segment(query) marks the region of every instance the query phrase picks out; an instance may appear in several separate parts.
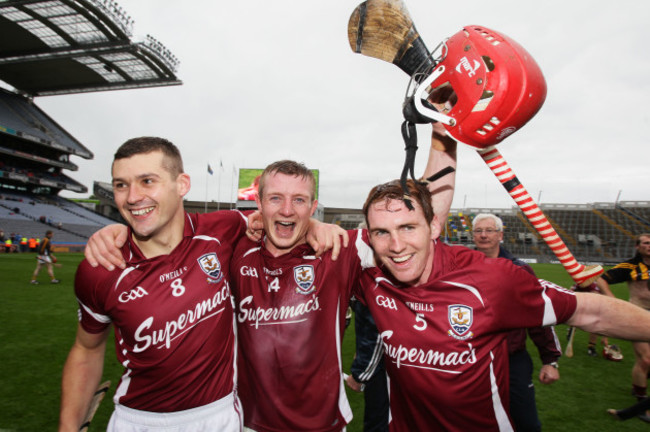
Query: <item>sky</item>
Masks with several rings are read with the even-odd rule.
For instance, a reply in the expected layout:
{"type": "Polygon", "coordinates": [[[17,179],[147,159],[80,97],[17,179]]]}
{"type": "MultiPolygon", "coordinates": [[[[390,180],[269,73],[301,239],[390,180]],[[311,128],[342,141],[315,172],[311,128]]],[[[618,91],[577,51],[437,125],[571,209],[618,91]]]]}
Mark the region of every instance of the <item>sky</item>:
{"type": "MultiPolygon", "coordinates": [[[[353,53],[347,41],[347,22],[358,2],[343,0],[328,1],[284,0],[215,1],[123,0],[118,2],[135,21],[134,34],[139,38],[148,33],[164,44],[181,61],[178,73],[182,86],[36,98],[34,102],[95,154],[94,160],[72,159],[81,169],[68,174],[87,186],[91,192],[93,180],[110,182],[110,162],[117,147],[131,137],[150,135],[166,137],[179,147],[192,182],[189,200],[230,201],[236,197],[235,172],[241,168],[261,168],[278,159],[294,159],[320,171],[320,203],[327,207],[360,208],[371,186],[400,176],[404,159],[404,146],[400,132],[402,103],[409,77],[392,64],[353,53]],[[208,162],[215,174],[207,175],[208,162]]],[[[636,0],[621,0],[600,5],[588,0],[531,2],[509,0],[446,2],[427,0],[405,0],[415,26],[430,50],[466,25],[481,25],[505,34],[518,42],[534,57],[544,73],[549,93],[539,113],[524,127],[498,145],[500,151],[530,194],[541,203],[585,203],[648,200],[648,146],[650,139],[650,67],[646,29],[650,3],[636,0]]],[[[456,190],[452,208],[510,208],[515,204],[473,148],[459,144],[456,190]]],[[[419,147],[415,174],[423,172],[427,155],[431,126],[418,125],[419,147]]],[[[67,192],[63,196],[81,197],[67,192]]]]}

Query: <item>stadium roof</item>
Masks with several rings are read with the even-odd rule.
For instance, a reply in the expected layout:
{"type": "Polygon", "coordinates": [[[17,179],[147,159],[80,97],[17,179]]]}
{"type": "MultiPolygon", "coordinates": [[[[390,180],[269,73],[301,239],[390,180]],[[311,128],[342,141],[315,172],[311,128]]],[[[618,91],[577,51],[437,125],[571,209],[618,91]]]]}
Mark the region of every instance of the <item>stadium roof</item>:
{"type": "Polygon", "coordinates": [[[133,20],[112,0],[0,0],[0,79],[19,91],[31,96],[39,96],[181,84],[176,75],[178,60],[170,51],[154,38],[147,35],[143,42],[132,41],[133,20]]]}

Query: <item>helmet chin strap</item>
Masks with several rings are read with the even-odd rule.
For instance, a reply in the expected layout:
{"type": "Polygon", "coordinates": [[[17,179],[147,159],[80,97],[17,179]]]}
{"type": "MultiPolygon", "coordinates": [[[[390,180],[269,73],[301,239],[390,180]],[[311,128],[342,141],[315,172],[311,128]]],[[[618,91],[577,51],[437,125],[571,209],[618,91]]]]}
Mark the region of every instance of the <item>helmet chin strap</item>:
{"type": "Polygon", "coordinates": [[[448,166],[429,177],[421,180],[416,180],[414,174],[414,166],[417,149],[417,133],[415,123],[407,119],[402,123],[401,130],[405,145],[406,156],[404,165],[400,179],[400,183],[404,194],[402,199],[409,210],[414,210],[407,184],[407,180],[409,175],[413,181],[423,184],[431,183],[448,174],[454,172],[454,168],[448,166]]]}
{"type": "Polygon", "coordinates": [[[405,144],[405,148],[406,154],[404,166],[400,178],[400,183],[404,194],[403,196],[403,200],[406,206],[410,210],[414,210],[410,197],[410,194],[407,187],[407,180],[409,172],[411,177],[415,182],[414,169],[414,165],[416,153],[418,148],[417,145],[417,133],[415,124],[409,120],[405,120],[402,124],[401,128],[402,134],[405,144]]]}

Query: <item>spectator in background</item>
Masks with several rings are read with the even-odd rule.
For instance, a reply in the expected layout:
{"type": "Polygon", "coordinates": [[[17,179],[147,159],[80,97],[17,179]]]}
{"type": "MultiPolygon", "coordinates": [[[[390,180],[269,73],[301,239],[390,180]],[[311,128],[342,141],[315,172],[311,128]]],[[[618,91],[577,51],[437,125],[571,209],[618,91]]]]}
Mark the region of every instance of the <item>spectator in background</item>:
{"type": "Polygon", "coordinates": [[[28,241],[29,251],[32,252],[36,252],[37,250],[37,241],[34,237],[30,237],[28,241]]]}
{"type": "Polygon", "coordinates": [[[53,265],[56,261],[56,257],[51,252],[51,239],[53,235],[53,231],[48,230],[38,250],[37,266],[34,272],[30,283],[35,285],[39,284],[37,277],[43,264],[47,265],[47,271],[51,279],[51,284],[58,284],[60,281],[55,278],[53,270],[53,265]]]}
{"type": "Polygon", "coordinates": [[[12,242],[12,237],[10,236],[11,237],[7,237],[5,241],[4,240],[5,253],[9,253],[11,252],[13,247],[12,242]]]}
{"type": "MultiPolygon", "coordinates": [[[[535,391],[532,378],[533,370],[532,360],[526,349],[527,332],[537,347],[543,364],[539,377],[540,383],[549,384],[559,379],[558,365],[557,361],[561,355],[561,349],[553,327],[534,327],[527,329],[517,329],[509,331],[507,338],[509,356],[510,402],[510,412],[516,431],[520,432],[529,431],[541,431],[541,423],[538,417],[535,399],[535,391]]],[[[531,267],[527,264],[511,255],[501,244],[503,237],[503,223],[501,219],[492,214],[483,213],[476,216],[473,221],[473,239],[477,250],[482,252],[490,258],[504,258],[521,267],[529,273],[535,275],[531,267]]]]}

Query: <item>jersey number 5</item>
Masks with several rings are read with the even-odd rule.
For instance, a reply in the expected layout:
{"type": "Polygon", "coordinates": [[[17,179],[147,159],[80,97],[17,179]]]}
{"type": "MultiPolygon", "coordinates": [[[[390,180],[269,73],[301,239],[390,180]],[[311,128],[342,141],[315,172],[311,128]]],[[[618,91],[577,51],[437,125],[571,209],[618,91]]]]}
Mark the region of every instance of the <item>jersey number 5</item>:
{"type": "Polygon", "coordinates": [[[427,324],[423,317],[423,314],[418,313],[415,317],[415,320],[417,324],[413,325],[414,328],[419,331],[423,331],[427,328],[427,324]]]}

